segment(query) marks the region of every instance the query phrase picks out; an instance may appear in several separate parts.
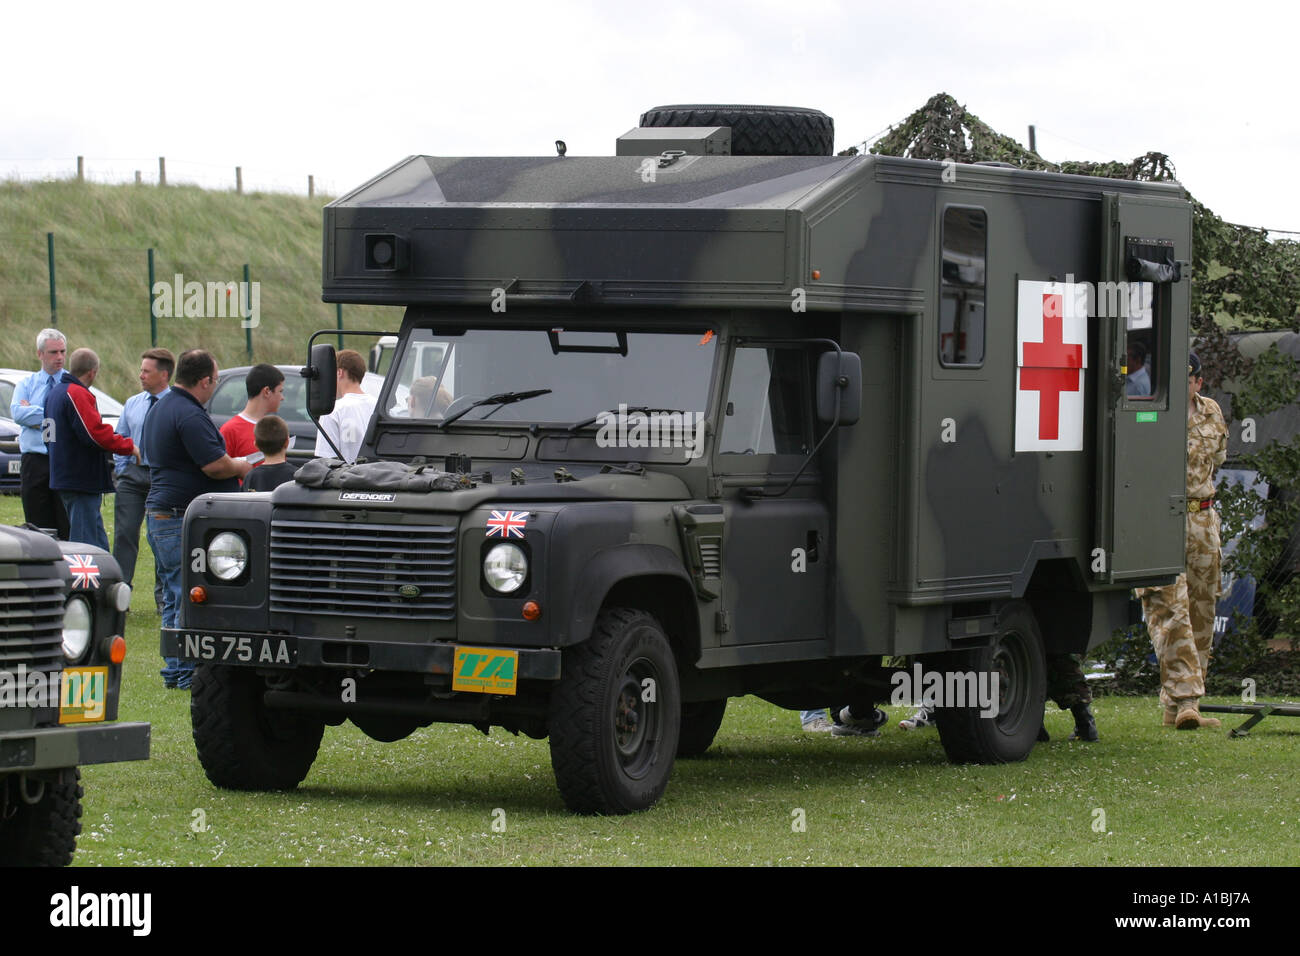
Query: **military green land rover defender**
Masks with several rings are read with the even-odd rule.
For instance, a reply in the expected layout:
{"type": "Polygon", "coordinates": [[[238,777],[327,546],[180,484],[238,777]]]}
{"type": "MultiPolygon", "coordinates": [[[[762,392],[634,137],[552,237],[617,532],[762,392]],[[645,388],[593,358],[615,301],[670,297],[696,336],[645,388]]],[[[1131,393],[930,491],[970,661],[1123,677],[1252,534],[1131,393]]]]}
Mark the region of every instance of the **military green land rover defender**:
{"type": "Polygon", "coordinates": [[[125,614],[131,594],[112,555],[92,545],[57,541],[45,533],[0,525],[0,866],[61,866],[71,862],[81,824],[80,765],[145,759],[149,756],[150,724],[137,722],[117,722],[123,658],[125,614]]]}
{"type": "MultiPolygon", "coordinates": [[[[872,156],[831,156],[831,120],[817,111],[740,107],[671,107],[650,111],[610,157],[409,158],[324,209],[324,300],[405,306],[386,382],[354,464],[317,458],[271,494],[202,496],[188,508],[182,622],[163,636],[163,652],[199,662],[191,707],[198,757],[215,785],[251,789],[295,787],[311,768],[326,726],[349,720],[376,740],[395,741],[436,720],[548,737],[559,792],[573,811],[615,813],[650,808],[664,792],[675,760],[709,748],[731,697],[752,693],[789,709],[887,701],[913,677],[941,690],[940,735],[953,760],[993,762],[1025,759],[1044,716],[1045,655],[1083,651],[1126,623],[1130,587],[1170,582],[1182,568],[1190,208],[1181,187],[872,156]],[[1135,338],[1147,348],[1146,394],[1127,388],[1126,345],[1135,338]]],[[[314,416],[335,405],[333,348],[312,344],[305,371],[314,416]]]]}

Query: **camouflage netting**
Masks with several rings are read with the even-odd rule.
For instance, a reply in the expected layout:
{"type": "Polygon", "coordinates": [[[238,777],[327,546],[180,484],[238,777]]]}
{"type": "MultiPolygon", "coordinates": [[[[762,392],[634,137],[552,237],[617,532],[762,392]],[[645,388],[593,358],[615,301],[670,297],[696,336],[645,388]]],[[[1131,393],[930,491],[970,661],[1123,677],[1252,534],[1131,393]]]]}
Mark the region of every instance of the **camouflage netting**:
{"type": "MultiPolygon", "coordinates": [[[[1266,230],[1226,222],[1188,194],[1193,203],[1191,303],[1193,344],[1202,360],[1207,392],[1226,394],[1230,428],[1239,435],[1243,418],[1288,409],[1300,413],[1300,366],[1275,345],[1250,358],[1240,352],[1236,333],[1247,331],[1300,331],[1300,242],[1270,239],[1266,230]]],[[[1238,488],[1220,492],[1224,540],[1241,531],[1253,515],[1262,510],[1266,523],[1258,530],[1245,530],[1236,553],[1225,562],[1226,570],[1255,576],[1258,589],[1256,616],[1218,646],[1208,682],[1212,693],[1239,693],[1241,677],[1255,678],[1259,694],[1300,696],[1300,574],[1295,574],[1300,559],[1288,551],[1288,541],[1300,518],[1300,495],[1275,495],[1265,503],[1238,488]],[[1289,644],[1291,650],[1269,655],[1269,638],[1275,650],[1289,644]]],[[[1007,136],[998,133],[946,93],[939,93],[870,146],[871,153],[910,158],[967,163],[993,160],[1025,169],[1144,181],[1176,181],[1176,170],[1169,156],[1153,150],[1128,162],[1050,162],[1007,136]]],[[[1130,693],[1155,693],[1159,675],[1143,664],[1152,647],[1140,627],[1095,650],[1093,655],[1118,672],[1114,689],[1130,693]]],[[[1290,432],[1239,458],[1235,466],[1256,470],[1274,489],[1300,489],[1300,433],[1290,432]]]]}

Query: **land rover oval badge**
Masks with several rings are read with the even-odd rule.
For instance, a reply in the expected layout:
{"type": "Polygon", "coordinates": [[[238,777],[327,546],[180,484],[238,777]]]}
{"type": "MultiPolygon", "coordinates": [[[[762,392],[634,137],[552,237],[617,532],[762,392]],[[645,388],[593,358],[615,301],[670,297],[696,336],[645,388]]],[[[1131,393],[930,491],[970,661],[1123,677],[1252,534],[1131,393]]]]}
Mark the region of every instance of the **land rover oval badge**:
{"type": "Polygon", "coordinates": [[[416,586],[412,584],[405,584],[400,587],[398,592],[401,597],[408,599],[413,599],[420,596],[420,589],[416,586]]]}

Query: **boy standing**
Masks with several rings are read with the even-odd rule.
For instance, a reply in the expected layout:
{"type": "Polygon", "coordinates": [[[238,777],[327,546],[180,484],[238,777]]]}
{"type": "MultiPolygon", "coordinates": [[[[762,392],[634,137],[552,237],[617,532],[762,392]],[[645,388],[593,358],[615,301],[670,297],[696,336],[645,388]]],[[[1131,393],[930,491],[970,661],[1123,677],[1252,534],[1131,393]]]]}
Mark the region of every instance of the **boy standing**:
{"type": "Polygon", "coordinates": [[[245,491],[271,491],[280,484],[293,480],[297,466],[286,462],[286,454],[289,438],[288,428],[284,420],[275,415],[267,415],[260,419],[254,429],[254,439],[257,447],[265,456],[264,461],[245,478],[243,487],[245,491]]]}

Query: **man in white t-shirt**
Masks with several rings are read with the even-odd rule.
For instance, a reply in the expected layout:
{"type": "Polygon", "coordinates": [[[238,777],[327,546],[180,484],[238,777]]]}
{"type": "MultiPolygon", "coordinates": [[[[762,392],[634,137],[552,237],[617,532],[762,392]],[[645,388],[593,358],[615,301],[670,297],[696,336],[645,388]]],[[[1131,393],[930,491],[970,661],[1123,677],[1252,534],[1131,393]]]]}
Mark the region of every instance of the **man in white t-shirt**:
{"type": "Polygon", "coordinates": [[[361,384],[366,371],[365,361],[358,351],[347,349],[338,352],[336,358],[336,401],[333,411],[319,420],[320,432],[316,440],[315,453],[316,457],[333,457],[335,453],[325,437],[326,432],[331,437],[346,461],[355,462],[377,400],[363,391],[361,384]]]}

